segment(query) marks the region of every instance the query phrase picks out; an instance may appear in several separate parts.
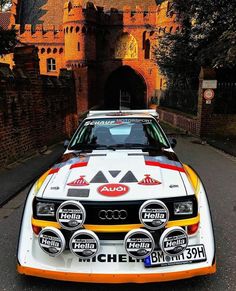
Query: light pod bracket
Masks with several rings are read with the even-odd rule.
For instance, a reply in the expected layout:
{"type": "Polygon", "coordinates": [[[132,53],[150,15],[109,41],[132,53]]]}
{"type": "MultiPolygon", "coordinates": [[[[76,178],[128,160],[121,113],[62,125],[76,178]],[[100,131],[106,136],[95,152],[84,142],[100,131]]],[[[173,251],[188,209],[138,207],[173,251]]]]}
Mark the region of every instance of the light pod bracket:
{"type": "Polygon", "coordinates": [[[69,244],[70,249],[72,253],[81,259],[85,259],[83,260],[89,259],[93,257],[98,253],[100,246],[100,242],[98,236],[92,231],[82,229],[84,230],[79,230],[74,233],[71,238],[69,244]]]}
{"type": "Polygon", "coordinates": [[[155,245],[155,242],[150,232],[144,229],[136,229],[129,231],[126,235],[124,241],[124,246],[128,255],[132,257],[137,259],[141,259],[145,258],[151,254],[154,249],[155,245]]]}
{"type": "Polygon", "coordinates": [[[166,225],[169,220],[169,211],[167,207],[162,201],[158,200],[148,200],[141,205],[139,212],[139,218],[141,223],[147,228],[151,230],[157,230],[164,227],[166,225]]]}
{"type": "Polygon", "coordinates": [[[44,252],[50,256],[54,257],[58,256],[64,251],[66,244],[65,238],[64,237],[60,230],[57,229],[53,227],[44,227],[40,232],[38,236],[38,242],[40,247],[44,252]]]}
{"type": "Polygon", "coordinates": [[[56,214],[56,218],[61,227],[68,230],[76,230],[80,228],[83,225],[86,218],[86,212],[83,206],[80,202],[76,201],[64,201],[58,208],[56,214]]]}
{"type": "Polygon", "coordinates": [[[181,254],[184,252],[188,245],[188,235],[184,229],[180,227],[170,227],[172,228],[167,228],[162,234],[160,238],[160,247],[162,251],[166,254],[170,256],[176,256],[181,254]]]}

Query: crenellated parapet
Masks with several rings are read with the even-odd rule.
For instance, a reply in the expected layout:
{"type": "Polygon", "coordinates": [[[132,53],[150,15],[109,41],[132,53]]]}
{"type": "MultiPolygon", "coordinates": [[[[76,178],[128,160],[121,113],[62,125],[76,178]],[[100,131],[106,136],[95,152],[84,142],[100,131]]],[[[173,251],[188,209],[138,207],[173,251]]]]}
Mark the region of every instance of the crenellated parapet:
{"type": "Polygon", "coordinates": [[[23,26],[18,24],[14,26],[16,30],[17,30],[20,41],[21,41],[25,43],[36,43],[38,44],[48,42],[49,44],[52,43],[58,43],[60,44],[64,42],[64,39],[63,26],[46,25],[38,24],[34,26],[30,24],[27,24],[23,26]]]}

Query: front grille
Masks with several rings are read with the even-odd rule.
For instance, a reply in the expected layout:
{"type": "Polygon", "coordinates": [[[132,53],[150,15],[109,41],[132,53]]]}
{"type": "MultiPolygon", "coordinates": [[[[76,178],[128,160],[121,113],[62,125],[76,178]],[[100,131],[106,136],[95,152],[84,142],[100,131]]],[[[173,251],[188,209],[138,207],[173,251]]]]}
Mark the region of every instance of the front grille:
{"type": "MultiPolygon", "coordinates": [[[[140,224],[139,215],[139,210],[141,206],[146,200],[138,200],[134,201],[122,201],[108,202],[92,201],[94,202],[86,201],[81,201],[81,203],[84,207],[86,211],[86,217],[85,224],[100,225],[117,225],[136,224],[140,224]],[[110,211],[126,211],[127,215],[125,219],[115,217],[111,219],[102,219],[99,217],[99,213],[101,210],[110,211]]],[[[165,203],[165,204],[169,210],[170,216],[169,220],[178,220],[196,217],[198,213],[198,209],[197,200],[194,194],[190,196],[184,196],[175,198],[171,198],[159,199],[160,200],[165,203]],[[193,201],[193,214],[189,215],[174,215],[173,202],[185,201],[189,201],[193,201]]],[[[56,217],[38,217],[36,213],[36,206],[38,202],[47,202],[55,204],[55,212],[63,201],[59,200],[52,200],[39,198],[35,198],[33,204],[33,216],[35,219],[52,221],[56,221],[56,217]]]]}

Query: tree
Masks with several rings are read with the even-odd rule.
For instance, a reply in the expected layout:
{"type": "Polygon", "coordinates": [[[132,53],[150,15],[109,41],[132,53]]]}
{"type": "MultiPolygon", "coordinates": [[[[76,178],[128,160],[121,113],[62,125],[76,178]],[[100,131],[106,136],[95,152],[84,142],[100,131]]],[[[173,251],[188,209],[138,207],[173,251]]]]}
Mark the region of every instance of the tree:
{"type": "Polygon", "coordinates": [[[14,29],[8,30],[3,30],[0,26],[0,55],[2,55],[7,54],[13,52],[13,50],[15,46],[17,43],[16,32],[14,29]]]}
{"type": "Polygon", "coordinates": [[[186,74],[198,74],[200,66],[223,67],[235,67],[236,63],[236,1],[220,0],[171,0],[171,12],[176,14],[183,30],[174,34],[165,34],[158,39],[159,44],[156,50],[156,59],[161,71],[167,78],[168,84],[173,83],[173,78],[186,78],[186,74]]]}
{"type": "Polygon", "coordinates": [[[5,5],[10,5],[11,4],[11,0],[0,0],[0,12],[4,10],[2,9],[7,6],[5,5]]]}

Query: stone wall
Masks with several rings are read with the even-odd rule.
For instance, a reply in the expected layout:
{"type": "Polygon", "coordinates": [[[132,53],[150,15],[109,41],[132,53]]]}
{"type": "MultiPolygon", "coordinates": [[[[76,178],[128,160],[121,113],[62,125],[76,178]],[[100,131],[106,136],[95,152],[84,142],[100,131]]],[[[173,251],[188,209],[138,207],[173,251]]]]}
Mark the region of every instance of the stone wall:
{"type": "Polygon", "coordinates": [[[0,168],[20,158],[25,157],[40,150],[53,143],[63,140],[66,136],[71,136],[77,125],[75,94],[73,78],[70,72],[62,70],[59,77],[55,77],[43,76],[39,74],[39,62],[37,50],[34,46],[26,47],[16,48],[14,56],[15,65],[12,71],[7,64],[0,64],[0,160],[0,168]]]}

